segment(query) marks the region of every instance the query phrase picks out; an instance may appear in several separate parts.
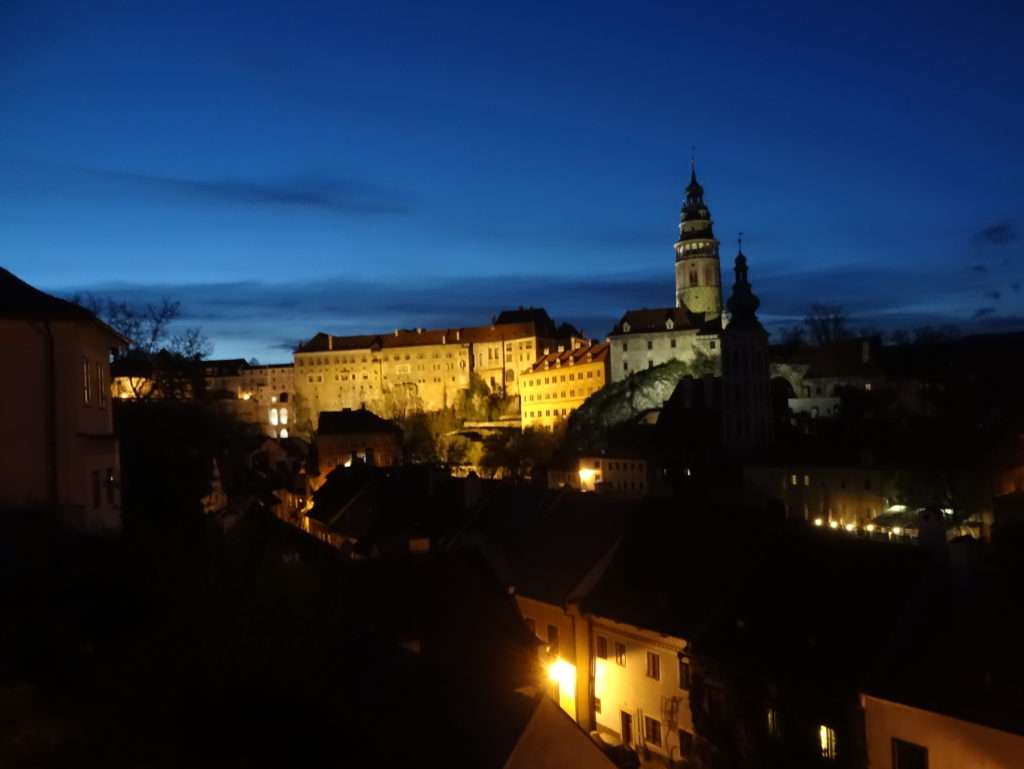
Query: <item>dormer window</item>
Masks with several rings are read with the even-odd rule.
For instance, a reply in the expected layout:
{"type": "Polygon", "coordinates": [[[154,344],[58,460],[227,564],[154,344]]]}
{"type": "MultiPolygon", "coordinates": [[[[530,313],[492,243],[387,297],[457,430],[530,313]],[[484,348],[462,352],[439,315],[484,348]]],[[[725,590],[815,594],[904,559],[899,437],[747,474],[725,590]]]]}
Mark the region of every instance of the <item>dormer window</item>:
{"type": "Polygon", "coordinates": [[[629,333],[631,329],[630,323],[626,322],[625,321],[622,325],[622,329],[624,333],[629,333]]]}
{"type": "Polygon", "coordinates": [[[671,330],[674,328],[674,322],[672,318],[668,318],[665,323],[666,329],[671,330]]]}

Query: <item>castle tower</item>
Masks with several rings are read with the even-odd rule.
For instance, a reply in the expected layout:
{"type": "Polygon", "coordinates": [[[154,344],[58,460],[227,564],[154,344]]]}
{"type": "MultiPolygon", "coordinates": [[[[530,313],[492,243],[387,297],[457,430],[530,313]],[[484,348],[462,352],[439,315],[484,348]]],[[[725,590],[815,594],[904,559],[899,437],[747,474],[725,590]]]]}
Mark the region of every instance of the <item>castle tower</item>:
{"type": "Polygon", "coordinates": [[[721,316],[722,300],[719,249],[719,241],[714,238],[710,213],[704,201],[704,190],[696,179],[695,168],[691,167],[691,180],[686,190],[686,200],[681,211],[680,236],[675,246],[676,256],[676,306],[685,308],[694,313],[704,313],[707,321],[721,316]]]}
{"type": "Polygon", "coordinates": [[[768,357],[768,334],[755,316],[760,301],[752,291],[748,278],[747,260],[740,249],[735,261],[735,281],[732,294],[727,303],[730,319],[721,336],[723,399],[723,437],[725,445],[734,448],[753,448],[770,444],[773,439],[773,428],[768,357]]]}

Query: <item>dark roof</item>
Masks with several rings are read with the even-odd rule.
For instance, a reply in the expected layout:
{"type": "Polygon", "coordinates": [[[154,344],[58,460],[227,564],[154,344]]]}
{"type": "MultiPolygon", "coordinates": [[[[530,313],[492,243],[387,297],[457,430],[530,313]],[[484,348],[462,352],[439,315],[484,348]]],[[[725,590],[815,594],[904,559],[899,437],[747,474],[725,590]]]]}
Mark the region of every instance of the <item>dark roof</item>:
{"type": "Polygon", "coordinates": [[[527,320],[482,326],[441,329],[395,329],[392,333],[349,336],[335,336],[320,332],[296,350],[297,354],[319,352],[369,349],[374,350],[425,345],[482,343],[529,337],[555,337],[556,331],[549,318],[546,326],[538,322],[527,320]]]}
{"type": "Polygon", "coordinates": [[[700,325],[700,317],[693,314],[683,307],[668,307],[627,311],[613,329],[610,335],[618,335],[630,333],[646,333],[698,329],[700,325]],[[674,328],[669,329],[666,324],[670,319],[674,328]],[[629,332],[625,331],[623,326],[629,323],[629,332]]]}
{"type": "Polygon", "coordinates": [[[497,489],[482,501],[466,531],[483,538],[503,557],[517,593],[561,607],[602,559],[610,553],[623,533],[638,502],[569,490],[551,490],[522,486],[505,486],[497,489]]]}
{"type": "Polygon", "coordinates": [[[395,432],[401,432],[401,428],[392,421],[384,419],[365,409],[352,410],[347,408],[341,411],[330,411],[320,412],[317,435],[334,434],[395,432]]]}
{"type": "Polygon", "coordinates": [[[876,337],[867,337],[835,341],[821,346],[813,357],[805,378],[828,377],[848,377],[879,378],[885,375],[879,359],[881,340],[876,337]]]}
{"type": "Polygon", "coordinates": [[[0,268],[0,317],[13,318],[71,320],[90,320],[96,317],[94,313],[77,304],[50,295],[36,289],[18,278],[4,268],[0,268]]]}
{"type": "Polygon", "coordinates": [[[495,325],[526,323],[533,323],[540,333],[546,336],[555,336],[555,324],[543,308],[525,308],[521,306],[515,310],[504,310],[496,317],[495,325]]]}
{"type": "Polygon", "coordinates": [[[91,321],[123,342],[129,341],[101,320],[91,311],[75,303],[42,292],[23,281],[4,268],[0,267],[0,318],[39,320],[76,320],[91,321]]]}
{"type": "Polygon", "coordinates": [[[689,510],[680,511],[677,503],[648,499],[645,508],[634,516],[630,526],[604,576],[581,605],[586,612],[600,617],[689,640],[712,612],[722,598],[744,575],[771,541],[772,523],[763,515],[755,515],[740,511],[716,510],[708,504],[692,504],[689,510]]]}
{"type": "Polygon", "coordinates": [[[900,631],[904,629],[912,600],[921,599],[934,562],[932,552],[915,546],[863,540],[826,531],[791,530],[784,533],[746,575],[740,587],[721,603],[690,644],[695,652],[746,669],[816,682],[823,687],[832,684],[855,685],[900,631]]]}

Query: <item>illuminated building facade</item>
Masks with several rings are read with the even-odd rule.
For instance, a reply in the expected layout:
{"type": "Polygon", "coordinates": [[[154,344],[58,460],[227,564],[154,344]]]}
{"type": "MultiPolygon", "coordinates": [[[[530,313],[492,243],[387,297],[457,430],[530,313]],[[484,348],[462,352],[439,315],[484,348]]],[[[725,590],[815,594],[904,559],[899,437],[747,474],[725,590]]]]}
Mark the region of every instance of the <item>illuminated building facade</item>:
{"type": "Polygon", "coordinates": [[[340,411],[320,413],[316,444],[320,480],[337,466],[348,466],[358,461],[368,465],[385,467],[397,464],[401,461],[402,431],[394,422],[384,419],[364,409],[353,410],[345,409],[340,411]]]}
{"type": "Polygon", "coordinates": [[[120,527],[119,450],[112,428],[110,364],[111,352],[128,341],[82,307],[36,290],[0,267],[0,343],[8,360],[17,361],[17,376],[12,372],[3,378],[0,401],[6,438],[0,449],[0,505],[16,507],[42,505],[58,509],[72,523],[88,529],[109,530],[120,527]]]}
{"type": "Polygon", "coordinates": [[[612,382],[622,381],[632,373],[666,363],[671,360],[690,361],[700,352],[710,355],[718,355],[720,323],[717,319],[709,324],[703,323],[700,317],[681,307],[627,311],[608,337],[610,345],[610,374],[612,382]]]}
{"type": "Polygon", "coordinates": [[[520,393],[519,373],[533,364],[540,350],[557,344],[554,323],[535,320],[501,322],[513,312],[500,315],[491,326],[433,330],[396,330],[390,335],[336,336],[320,333],[297,350],[294,357],[295,390],[302,413],[313,423],[318,412],[365,407],[389,416],[421,411],[432,411],[452,406],[459,392],[469,387],[471,375],[477,374],[493,393],[514,397],[520,393]]]}
{"type": "Polygon", "coordinates": [[[520,376],[520,400],[521,422],[523,429],[534,427],[549,429],[562,422],[608,381],[609,343],[598,343],[569,349],[559,348],[553,352],[548,351],[520,376]]]}
{"type": "Polygon", "coordinates": [[[587,492],[598,491],[624,496],[643,496],[649,491],[648,468],[646,460],[633,456],[613,456],[600,455],[576,457],[557,466],[552,466],[548,472],[548,487],[553,489],[572,488],[587,492]]]}

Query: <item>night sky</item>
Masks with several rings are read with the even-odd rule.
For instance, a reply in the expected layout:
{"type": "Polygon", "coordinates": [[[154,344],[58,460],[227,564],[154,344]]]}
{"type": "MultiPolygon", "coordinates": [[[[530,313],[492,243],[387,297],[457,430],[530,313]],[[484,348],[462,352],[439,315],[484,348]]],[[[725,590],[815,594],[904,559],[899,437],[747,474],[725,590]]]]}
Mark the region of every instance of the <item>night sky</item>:
{"type": "Polygon", "coordinates": [[[721,245],[727,285],[740,229],[764,320],[772,329],[798,321],[813,300],[843,305],[856,327],[958,323],[966,332],[1024,327],[1024,90],[1021,76],[1024,5],[1018,1],[961,3],[571,2],[142,2],[7,0],[0,5],[0,264],[34,285],[60,295],[80,290],[137,301],[167,296],[181,300],[187,324],[202,326],[216,344],[214,355],[286,362],[297,341],[323,330],[339,334],[486,323],[500,309],[533,304],[601,339],[626,309],[673,304],[673,245],[692,153],[721,245]]]}

